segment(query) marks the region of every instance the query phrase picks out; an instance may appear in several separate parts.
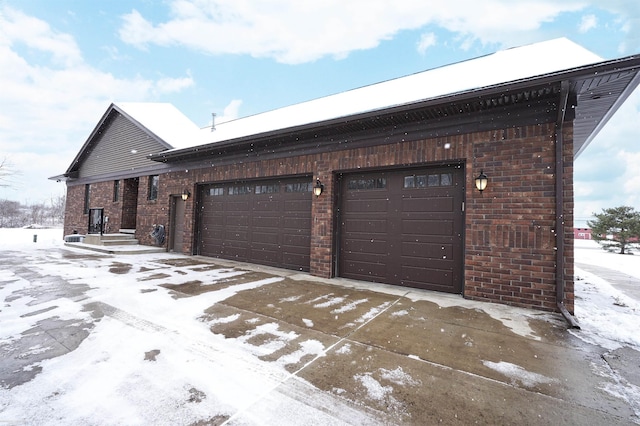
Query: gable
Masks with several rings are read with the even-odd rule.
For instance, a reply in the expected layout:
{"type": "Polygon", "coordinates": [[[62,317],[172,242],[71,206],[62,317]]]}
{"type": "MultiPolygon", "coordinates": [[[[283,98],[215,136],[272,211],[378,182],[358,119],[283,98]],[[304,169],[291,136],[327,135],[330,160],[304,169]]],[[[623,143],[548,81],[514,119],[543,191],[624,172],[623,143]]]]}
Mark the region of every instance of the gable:
{"type": "Polygon", "coordinates": [[[148,155],[167,149],[164,145],[128,119],[116,110],[111,110],[102,124],[92,136],[81,152],[81,156],[72,168],[76,170],[78,178],[85,178],[101,176],[117,175],[122,172],[140,171],[151,168],[157,168],[157,164],[148,159],[148,155]]]}

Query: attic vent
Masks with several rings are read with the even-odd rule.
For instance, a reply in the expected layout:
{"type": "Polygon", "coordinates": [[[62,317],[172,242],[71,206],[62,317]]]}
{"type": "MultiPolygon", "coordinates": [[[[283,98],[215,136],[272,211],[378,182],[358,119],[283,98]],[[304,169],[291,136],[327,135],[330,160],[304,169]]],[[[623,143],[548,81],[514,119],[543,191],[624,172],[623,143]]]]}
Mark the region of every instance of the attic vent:
{"type": "Polygon", "coordinates": [[[215,119],[216,115],[215,113],[211,113],[212,117],[211,132],[215,131],[216,130],[215,127],[215,119]]]}

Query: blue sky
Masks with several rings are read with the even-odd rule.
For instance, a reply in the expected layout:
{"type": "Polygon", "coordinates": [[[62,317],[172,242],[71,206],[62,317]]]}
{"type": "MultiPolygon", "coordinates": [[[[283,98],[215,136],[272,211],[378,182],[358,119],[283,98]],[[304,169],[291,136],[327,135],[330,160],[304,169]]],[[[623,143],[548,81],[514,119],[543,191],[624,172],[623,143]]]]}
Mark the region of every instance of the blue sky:
{"type": "MultiPolygon", "coordinates": [[[[43,202],[64,192],[64,185],[46,179],[64,172],[111,102],[171,102],[201,127],[209,124],[212,111],[218,115],[217,121],[245,116],[487,54],[497,50],[559,37],[569,38],[608,60],[640,53],[640,3],[636,0],[579,1],[569,0],[456,0],[445,2],[403,0],[391,3],[386,0],[315,1],[273,0],[168,0],[162,1],[0,0],[0,159],[6,159],[15,171],[10,187],[0,188],[0,197],[28,203],[43,202]]],[[[640,91],[636,91],[575,163],[576,224],[604,208],[630,204],[640,211],[640,91]]]]}

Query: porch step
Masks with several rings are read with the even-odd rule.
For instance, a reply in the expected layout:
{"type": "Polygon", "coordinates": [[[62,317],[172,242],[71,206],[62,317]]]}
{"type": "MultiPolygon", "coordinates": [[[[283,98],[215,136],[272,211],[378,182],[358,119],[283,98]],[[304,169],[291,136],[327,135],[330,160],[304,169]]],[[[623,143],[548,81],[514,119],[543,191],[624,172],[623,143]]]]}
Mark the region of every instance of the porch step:
{"type": "Polygon", "coordinates": [[[88,234],[82,239],[65,242],[65,245],[103,253],[114,254],[133,254],[156,253],[166,252],[165,247],[158,247],[142,246],[138,244],[138,241],[133,234],[134,230],[130,230],[133,232],[122,232],[115,234],[88,234]]]}
{"type": "Polygon", "coordinates": [[[97,234],[89,234],[85,236],[84,241],[85,244],[110,246],[117,245],[138,245],[138,240],[131,234],[105,234],[101,235],[97,234]]]}

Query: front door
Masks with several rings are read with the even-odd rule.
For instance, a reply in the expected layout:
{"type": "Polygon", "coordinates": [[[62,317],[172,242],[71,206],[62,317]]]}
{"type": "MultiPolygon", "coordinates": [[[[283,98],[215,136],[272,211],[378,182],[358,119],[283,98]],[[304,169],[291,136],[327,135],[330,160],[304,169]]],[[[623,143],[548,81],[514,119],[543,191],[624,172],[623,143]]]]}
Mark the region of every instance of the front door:
{"type": "Polygon", "coordinates": [[[121,228],[135,230],[136,225],[138,198],[138,186],[139,178],[124,179],[122,199],[122,219],[121,228]]]}
{"type": "Polygon", "coordinates": [[[169,247],[169,251],[174,251],[182,254],[185,214],[186,201],[185,203],[180,196],[173,196],[171,200],[171,214],[169,247]]]}

